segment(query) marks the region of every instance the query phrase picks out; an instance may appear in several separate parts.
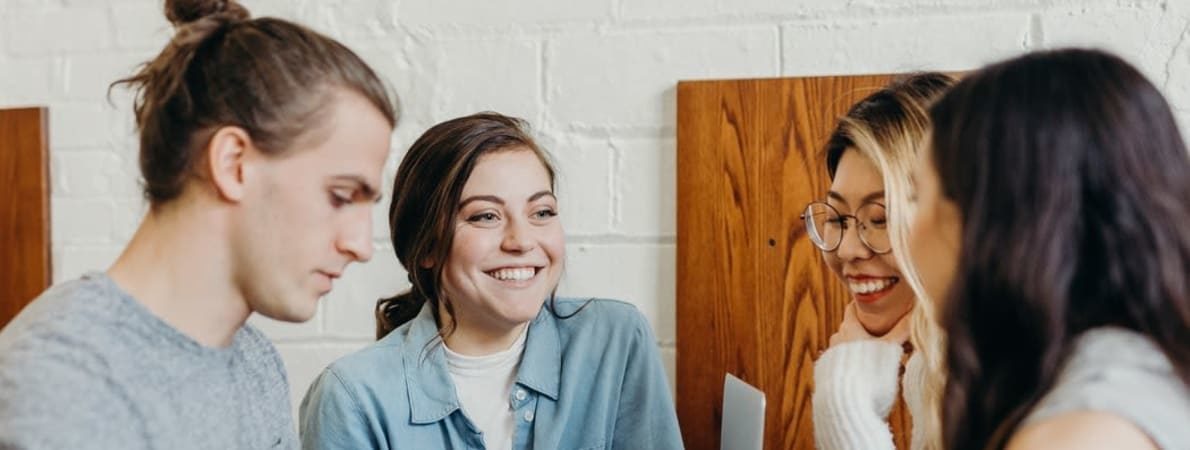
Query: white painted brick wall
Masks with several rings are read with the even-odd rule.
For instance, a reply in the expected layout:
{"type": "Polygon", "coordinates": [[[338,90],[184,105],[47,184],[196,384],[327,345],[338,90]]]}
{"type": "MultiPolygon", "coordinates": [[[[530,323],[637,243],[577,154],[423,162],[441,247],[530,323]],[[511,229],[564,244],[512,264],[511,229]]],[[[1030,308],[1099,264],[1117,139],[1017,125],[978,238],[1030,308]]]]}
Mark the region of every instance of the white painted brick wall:
{"type": "Polygon", "coordinates": [[[56,66],[53,59],[44,57],[26,58],[18,60],[5,60],[3,67],[0,71],[0,101],[4,104],[29,104],[46,101],[44,99],[50,98],[53,75],[56,71],[56,66]]]}
{"type": "MultiPolygon", "coordinates": [[[[614,297],[635,303],[651,321],[672,383],[675,331],[675,84],[680,79],[731,78],[864,73],[929,69],[964,70],[1026,50],[1067,45],[1103,45],[1136,63],[1168,94],[1182,124],[1190,126],[1190,2],[1181,0],[589,0],[243,0],[253,13],[295,19],[343,40],[378,70],[401,95],[404,114],[385,173],[389,181],[403,151],[421,132],[437,121],[487,108],[528,118],[557,161],[564,224],[568,230],[568,268],[559,292],[564,295],[614,297]]],[[[35,104],[51,107],[54,278],[59,281],[110,265],[130,237],[144,209],[137,192],[136,142],[128,93],[118,88],[107,102],[106,85],[156,53],[171,35],[157,0],[0,0],[0,107],[35,104]]],[[[288,324],[253,318],[277,344],[290,371],[295,408],[310,382],[327,363],[372,341],[374,300],[408,286],[387,240],[386,197],[374,216],[377,253],[371,263],[351,267],[308,324],[288,324]]]]}
{"type": "Polygon", "coordinates": [[[991,13],[982,15],[875,17],[841,20],[833,19],[791,23],[782,27],[783,49],[783,75],[828,75],[844,73],[900,72],[922,70],[961,70],[975,68],[985,63],[1020,53],[1027,48],[1029,25],[1028,15],[1021,13],[991,13]]]}
{"type": "Polygon", "coordinates": [[[402,0],[397,13],[397,20],[402,26],[415,28],[428,27],[441,27],[452,29],[467,27],[500,28],[527,24],[542,25],[565,24],[584,21],[611,22],[613,2],[607,1],[510,0],[494,1],[459,0],[402,0]]]}
{"type": "MultiPolygon", "coordinates": [[[[115,54],[83,54],[66,56],[62,58],[64,78],[60,86],[55,87],[61,90],[63,96],[72,99],[92,101],[106,99],[109,85],[114,81],[128,76],[136,70],[139,61],[146,60],[155,55],[151,51],[139,50],[141,51],[126,51],[115,54]]],[[[123,90],[113,89],[113,98],[118,94],[123,95],[123,90]]]]}
{"type": "Polygon", "coordinates": [[[779,74],[777,27],[747,26],[738,28],[679,30],[591,32],[557,38],[547,43],[545,76],[547,111],[551,123],[569,130],[587,130],[592,128],[673,127],[676,119],[676,79],[746,77],[770,77],[779,74]]]}
{"type": "Polygon", "coordinates": [[[114,25],[111,20],[109,8],[99,5],[78,6],[69,8],[54,8],[50,5],[29,4],[24,1],[7,9],[4,19],[5,49],[10,55],[25,56],[37,56],[71,54],[100,51],[109,49],[112,38],[114,25]]]}
{"type": "Polygon", "coordinates": [[[79,199],[67,197],[51,197],[51,215],[52,225],[51,240],[56,245],[102,245],[112,242],[115,226],[115,204],[113,200],[104,198],[94,199],[79,199]]]}
{"type": "Polygon", "coordinates": [[[137,59],[125,59],[124,61],[135,65],[155,55],[164,45],[172,35],[172,29],[163,16],[162,2],[138,1],[136,2],[112,2],[111,13],[114,30],[115,47],[120,49],[137,50],[145,52],[144,57],[137,59]]]}
{"type": "Polygon", "coordinates": [[[592,138],[570,134],[558,139],[545,135],[538,144],[552,150],[557,180],[557,191],[563,225],[569,236],[605,235],[612,233],[613,203],[612,169],[613,149],[608,138],[592,138]]]}
{"type": "Polygon", "coordinates": [[[613,183],[615,187],[613,217],[615,230],[622,234],[645,237],[671,237],[676,235],[676,140],[669,132],[664,137],[644,138],[617,138],[612,143],[615,149],[615,164],[613,183]]]}
{"type": "Polygon", "coordinates": [[[427,125],[483,110],[495,110],[527,119],[536,124],[544,110],[539,80],[541,68],[541,43],[539,39],[468,39],[450,40],[417,38],[411,39],[405,56],[410,62],[408,70],[398,76],[406,79],[410,88],[400,91],[405,113],[428,120],[427,125]]]}

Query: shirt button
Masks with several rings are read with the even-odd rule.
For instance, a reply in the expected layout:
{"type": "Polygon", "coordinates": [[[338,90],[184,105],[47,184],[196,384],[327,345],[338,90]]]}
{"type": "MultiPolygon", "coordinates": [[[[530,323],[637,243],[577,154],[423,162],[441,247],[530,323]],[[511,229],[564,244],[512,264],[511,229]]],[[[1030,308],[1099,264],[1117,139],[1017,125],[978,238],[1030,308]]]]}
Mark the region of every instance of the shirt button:
{"type": "Polygon", "coordinates": [[[534,419],[534,412],[530,410],[531,411],[526,411],[523,416],[525,421],[528,422],[532,422],[534,419]]]}
{"type": "Polygon", "coordinates": [[[515,393],[515,399],[519,401],[524,400],[527,396],[526,392],[523,390],[517,390],[515,393]]]}

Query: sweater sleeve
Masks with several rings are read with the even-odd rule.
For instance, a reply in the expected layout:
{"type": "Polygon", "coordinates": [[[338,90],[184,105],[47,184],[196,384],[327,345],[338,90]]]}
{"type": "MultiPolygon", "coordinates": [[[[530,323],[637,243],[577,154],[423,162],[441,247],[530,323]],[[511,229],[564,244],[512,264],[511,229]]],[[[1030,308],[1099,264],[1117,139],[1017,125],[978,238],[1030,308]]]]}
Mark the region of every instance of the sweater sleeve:
{"type": "Polygon", "coordinates": [[[893,437],[886,418],[896,398],[898,373],[903,350],[900,345],[874,340],[861,340],[838,345],[827,350],[816,362],[814,374],[815,388],[812,399],[815,438],[818,448],[824,450],[865,450],[894,449],[893,437]]]}
{"type": "Polygon", "coordinates": [[[921,449],[925,447],[923,422],[927,416],[923,390],[927,379],[924,359],[921,356],[921,352],[913,352],[906,364],[906,370],[902,382],[902,395],[914,423],[911,432],[911,449],[921,449]]]}

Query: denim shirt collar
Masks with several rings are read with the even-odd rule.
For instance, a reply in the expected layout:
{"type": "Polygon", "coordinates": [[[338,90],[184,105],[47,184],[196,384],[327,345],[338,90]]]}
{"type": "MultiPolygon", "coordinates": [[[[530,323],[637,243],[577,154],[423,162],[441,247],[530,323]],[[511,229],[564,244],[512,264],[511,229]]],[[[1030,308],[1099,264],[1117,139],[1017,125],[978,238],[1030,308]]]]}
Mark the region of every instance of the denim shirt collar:
{"type": "MultiPolygon", "coordinates": [[[[403,344],[399,346],[404,367],[406,389],[409,400],[411,422],[418,424],[427,424],[442,420],[460,408],[460,402],[448,370],[442,343],[438,338],[438,331],[431,304],[427,302],[416,317],[409,324],[408,333],[402,336],[395,332],[385,338],[404,339],[403,344]]],[[[547,307],[543,307],[536,318],[530,323],[523,354],[517,376],[516,383],[556,401],[558,397],[561,372],[561,355],[560,338],[556,319],[547,307]]]]}

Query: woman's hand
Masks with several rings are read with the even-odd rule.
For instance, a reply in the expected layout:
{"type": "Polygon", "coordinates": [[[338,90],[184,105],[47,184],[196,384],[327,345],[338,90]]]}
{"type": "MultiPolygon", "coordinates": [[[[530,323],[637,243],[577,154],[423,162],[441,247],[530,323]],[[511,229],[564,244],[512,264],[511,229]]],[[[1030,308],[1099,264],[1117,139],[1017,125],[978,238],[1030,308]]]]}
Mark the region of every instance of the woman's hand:
{"type": "Polygon", "coordinates": [[[843,343],[866,339],[877,339],[898,345],[902,345],[909,340],[910,332],[910,315],[908,311],[899,319],[891,330],[878,338],[873,337],[857,319],[854,301],[846,306],[844,318],[838,330],[829,338],[829,348],[843,343]]]}

